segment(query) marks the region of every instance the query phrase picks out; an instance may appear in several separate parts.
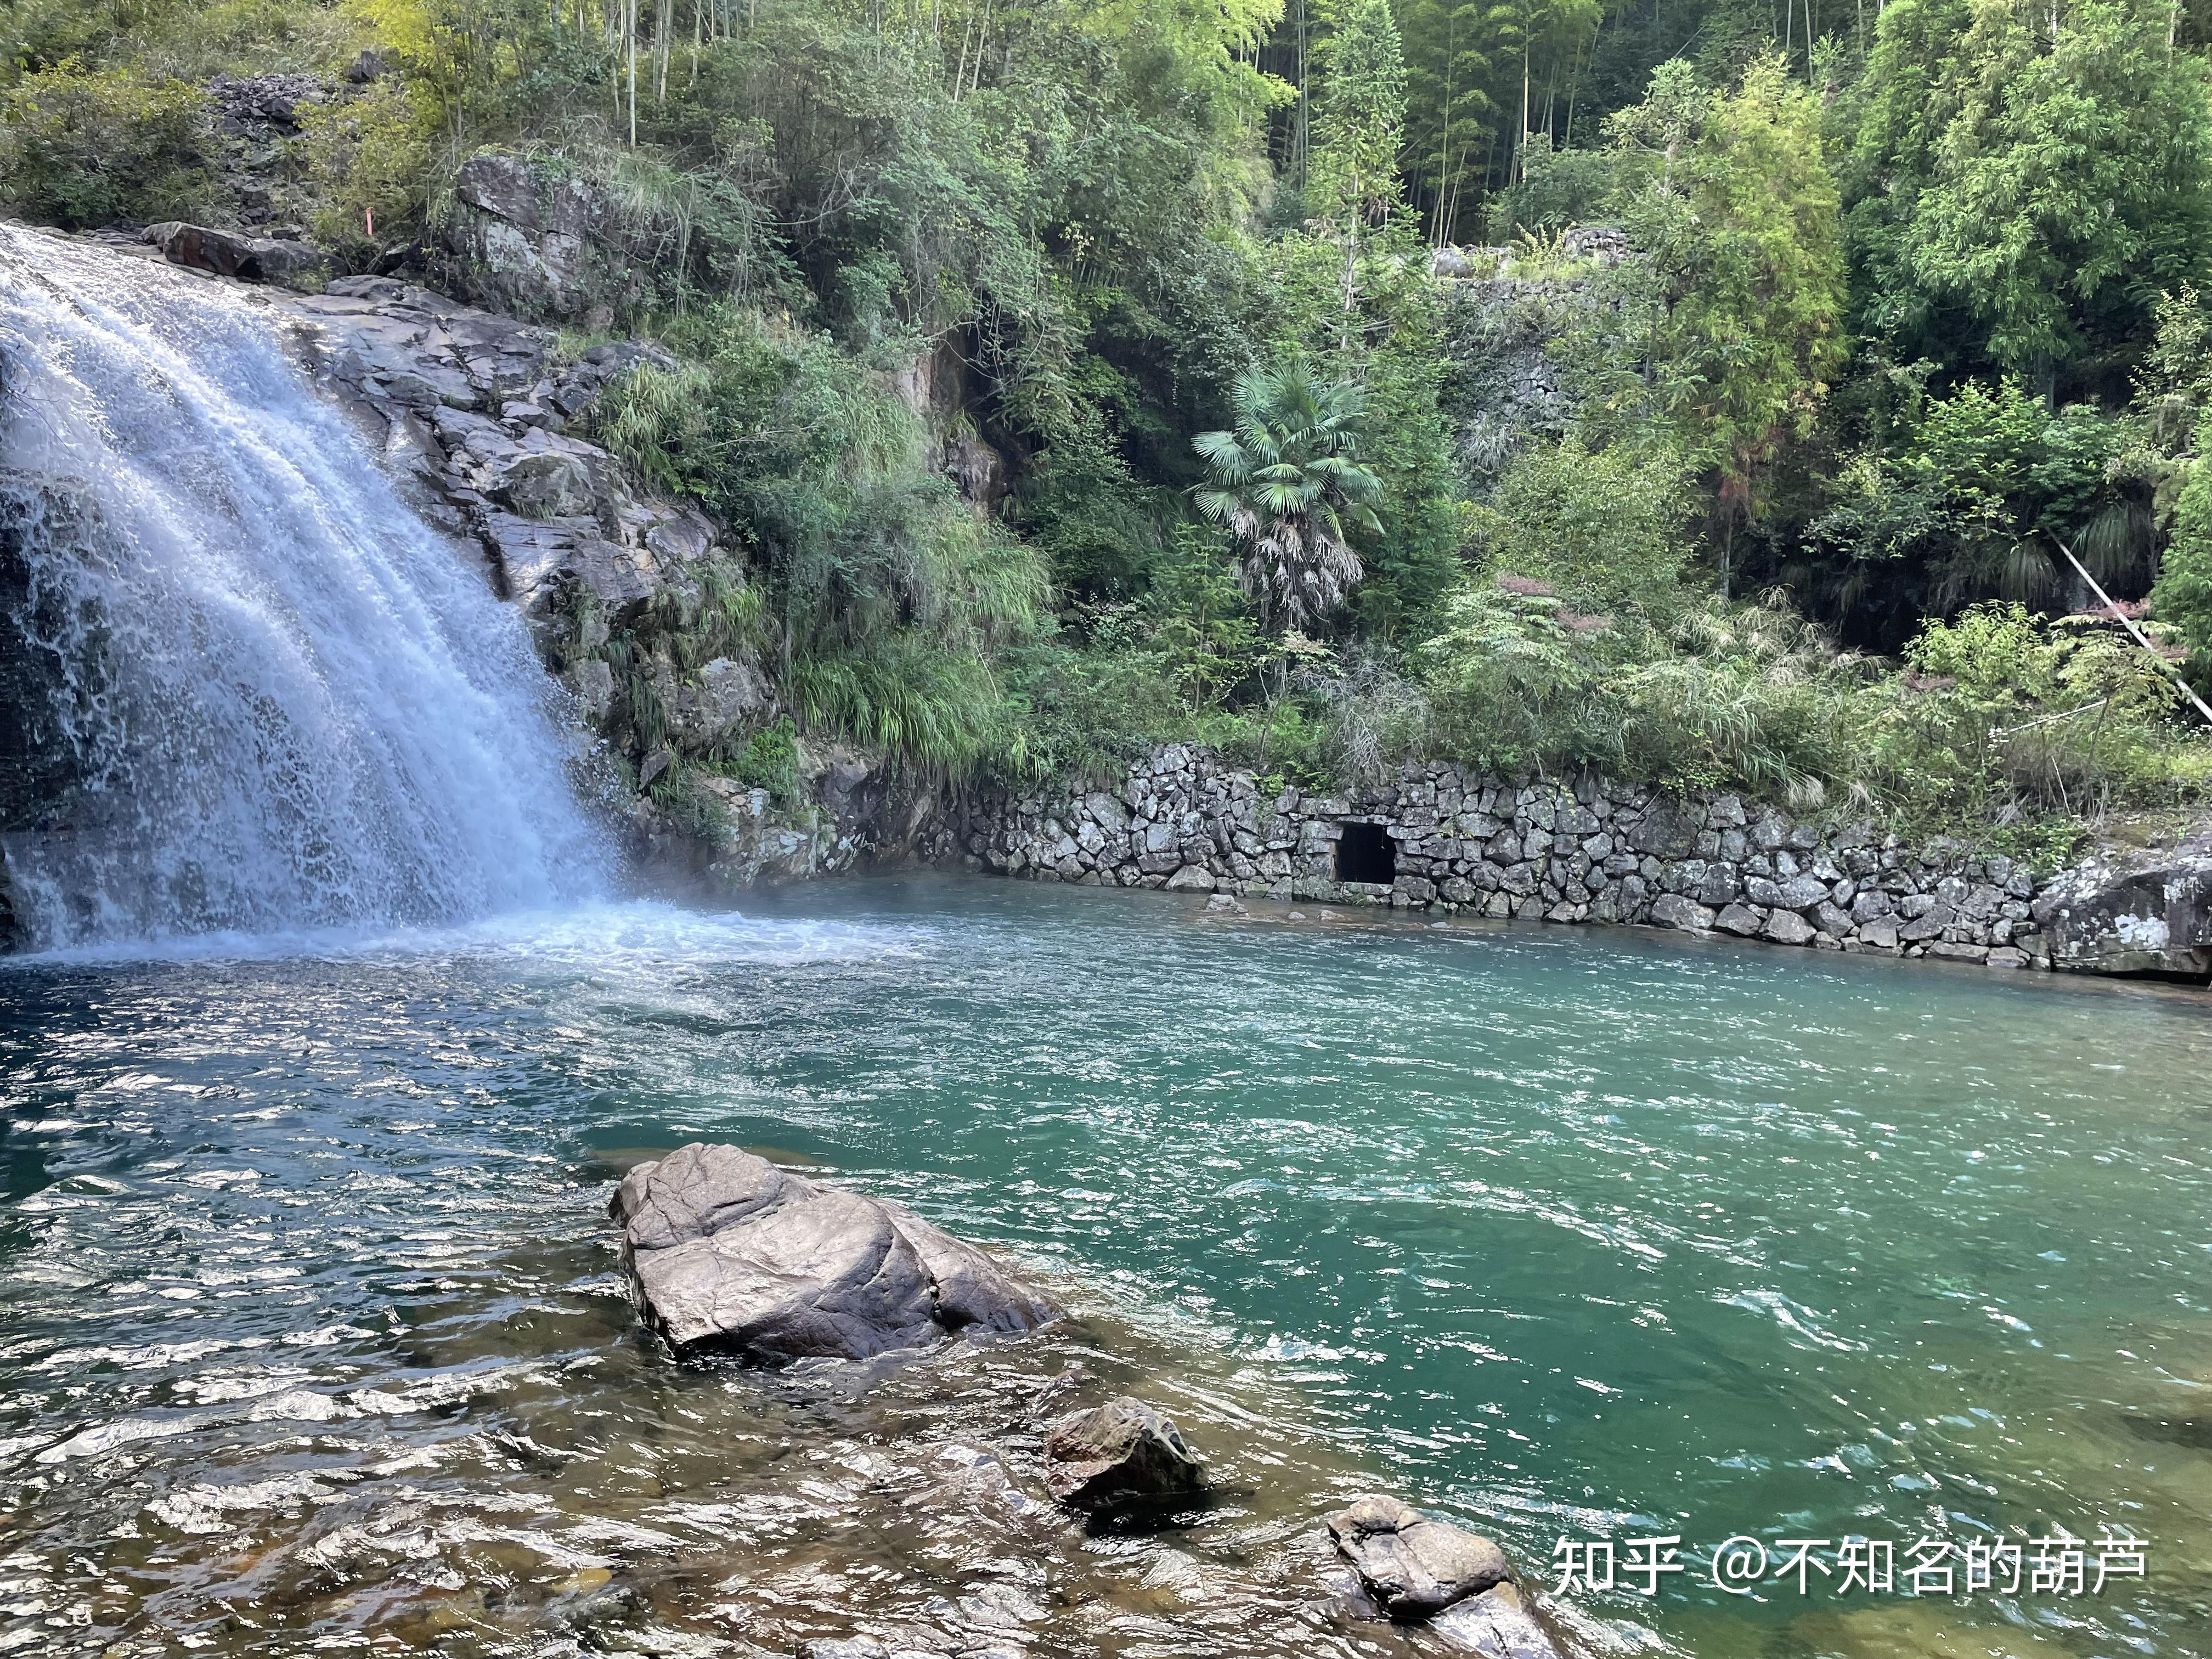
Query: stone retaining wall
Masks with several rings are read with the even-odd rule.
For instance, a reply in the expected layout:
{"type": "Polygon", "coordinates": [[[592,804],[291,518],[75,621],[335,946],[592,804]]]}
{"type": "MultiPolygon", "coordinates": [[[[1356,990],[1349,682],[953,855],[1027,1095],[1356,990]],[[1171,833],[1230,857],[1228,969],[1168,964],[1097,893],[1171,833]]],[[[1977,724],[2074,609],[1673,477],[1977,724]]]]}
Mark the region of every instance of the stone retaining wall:
{"type": "Polygon", "coordinates": [[[1203,751],[1171,744],[1132,763],[1117,787],[1023,797],[998,793],[969,803],[957,836],[969,867],[1044,880],[1351,903],[1565,922],[1639,923],[1856,952],[1949,958],[2002,968],[2049,967],[2049,949],[2033,919],[2034,878],[2010,860],[1942,839],[1912,848],[1863,823],[1824,828],[1729,793],[1672,794],[1596,780],[1522,783],[1473,775],[1449,766],[1407,764],[1396,783],[1341,797],[1285,791],[1263,799],[1253,778],[1203,751]],[[1347,823],[1380,824],[1395,852],[1395,878],[1388,884],[1340,880],[1337,852],[1347,823]]]}

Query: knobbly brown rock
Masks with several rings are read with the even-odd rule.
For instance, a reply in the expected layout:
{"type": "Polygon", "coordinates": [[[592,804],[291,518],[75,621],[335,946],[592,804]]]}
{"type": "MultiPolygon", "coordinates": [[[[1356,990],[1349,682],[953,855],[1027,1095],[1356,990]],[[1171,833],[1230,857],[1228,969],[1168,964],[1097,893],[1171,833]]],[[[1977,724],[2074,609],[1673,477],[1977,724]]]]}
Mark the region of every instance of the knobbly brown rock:
{"type": "Polygon", "coordinates": [[[954,1239],[899,1205],[847,1190],[822,1187],[732,1146],[696,1144],[630,1171],[611,1203],[611,1215],[623,1226],[623,1257],[647,1321],[678,1350],[721,1350],[769,1362],[816,1356],[857,1358],[929,1344],[961,1330],[1021,1333],[1056,1316],[1056,1310],[973,1247],[954,1239]]]}
{"type": "Polygon", "coordinates": [[[1356,1498],[1347,1509],[1328,1518],[1327,1526],[1340,1553],[1353,1565],[1365,1586],[1392,1619],[1426,1619],[1462,1601],[1511,1580],[1511,1568],[1500,1547],[1490,1540],[1427,1516],[1407,1504],[1386,1496],[1370,1495],[1356,1498]]]}
{"type": "Polygon", "coordinates": [[[1205,1486],[1201,1465],[1170,1419],[1142,1401],[1121,1395],[1103,1406],[1061,1418],[1046,1437],[1047,1481],[1054,1497],[1073,1508],[1095,1514],[1166,1506],[1197,1495],[1205,1486]]]}

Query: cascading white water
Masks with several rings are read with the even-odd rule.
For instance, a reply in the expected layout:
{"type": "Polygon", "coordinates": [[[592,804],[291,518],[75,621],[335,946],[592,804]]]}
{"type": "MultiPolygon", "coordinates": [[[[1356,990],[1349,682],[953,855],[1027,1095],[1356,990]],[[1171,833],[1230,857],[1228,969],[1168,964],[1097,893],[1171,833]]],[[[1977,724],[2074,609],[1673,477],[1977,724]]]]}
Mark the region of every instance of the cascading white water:
{"type": "Polygon", "coordinates": [[[553,692],[516,614],[491,593],[483,573],[410,511],[337,413],[307,386],[257,304],[235,290],[125,253],[0,226],[0,555],[19,719],[11,764],[66,781],[15,790],[3,845],[21,942],[41,950],[210,932],[270,932],[449,921],[589,898],[604,889],[608,859],[571,786],[553,692]]]}

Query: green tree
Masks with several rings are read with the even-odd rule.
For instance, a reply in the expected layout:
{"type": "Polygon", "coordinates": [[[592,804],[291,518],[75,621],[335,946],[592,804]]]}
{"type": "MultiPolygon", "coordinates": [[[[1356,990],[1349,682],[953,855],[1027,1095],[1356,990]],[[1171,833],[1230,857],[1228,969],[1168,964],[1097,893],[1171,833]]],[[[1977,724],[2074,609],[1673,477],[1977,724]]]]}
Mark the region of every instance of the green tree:
{"type": "Polygon", "coordinates": [[[1496,40],[1488,25],[1486,0],[1409,0],[1401,9],[1407,80],[1408,172],[1418,199],[1423,199],[1433,242],[1451,241],[1462,204],[1480,189],[1479,174],[1469,190],[1470,171],[1484,160],[1496,103],[1491,93],[1496,40]]]}
{"type": "Polygon", "coordinates": [[[1674,595],[1689,551],[1691,495],[1680,457],[1662,447],[1640,453],[1623,445],[1593,453],[1571,435],[1559,445],[1533,445],[1514,459],[1490,501],[1468,509],[1470,550],[1490,571],[1542,580],[1585,608],[1632,605],[1662,610],[1674,595]]]}
{"type": "Polygon", "coordinates": [[[1972,381],[1913,409],[1885,449],[1853,455],[1837,481],[1837,502],[1808,527],[1813,540],[1841,554],[1839,598],[1897,639],[1909,635],[1926,615],[1948,616],[1967,604],[1993,598],[2033,604],[2061,604],[2075,583],[2063,566],[2053,538],[2072,544],[2101,579],[2141,592],[2149,548],[2147,501],[2124,462],[2129,426],[2089,405],[2074,404],[2052,411],[2014,380],[1991,386],[1972,381]]]}
{"type": "Polygon", "coordinates": [[[1407,75],[1400,33],[1388,0],[1353,0],[1318,54],[1326,76],[1316,112],[1307,202],[1317,217],[1328,220],[1341,246],[1340,349],[1349,350],[1360,299],[1359,275],[1364,235],[1370,228],[1386,227],[1405,205],[1398,166],[1405,126],[1407,75]]]}
{"type": "Polygon", "coordinates": [[[1194,492],[1195,504],[1207,520],[1225,526],[1239,547],[1245,588],[1292,627],[1324,616],[1340,606],[1362,578],[1363,565],[1350,540],[1354,529],[1380,535],[1381,483],[1357,459],[1364,400],[1358,388],[1347,382],[1323,382],[1310,361],[1300,356],[1243,374],[1235,386],[1235,429],[1203,432],[1194,442],[1207,469],[1210,483],[1194,492]]]}
{"type": "Polygon", "coordinates": [[[313,225],[319,240],[357,261],[381,244],[387,244],[418,230],[435,125],[398,77],[384,77],[350,100],[307,107],[301,114],[310,175],[320,198],[313,225]]]}
{"type": "Polygon", "coordinates": [[[216,145],[206,96],[200,89],[173,80],[150,80],[118,70],[91,70],[73,59],[23,76],[0,94],[0,209],[73,229],[100,226],[122,217],[156,220],[205,215],[227,194],[217,185],[216,145]]]}
{"type": "Polygon", "coordinates": [[[1845,352],[1842,324],[1845,296],[1835,185],[1824,160],[1818,99],[1790,79],[1778,57],[1753,59],[1733,93],[1706,94],[1683,63],[1662,65],[1644,104],[1613,118],[1613,132],[1634,170],[1622,206],[1632,237],[1650,252],[1656,294],[1651,346],[1671,404],[1697,453],[1717,472],[1723,592],[1731,586],[1734,533],[1757,515],[1762,474],[1788,442],[1808,436],[1845,352]]]}
{"type": "Polygon", "coordinates": [[[2201,691],[2212,688],[2212,413],[2200,418],[2194,442],[2197,458],[2185,463],[2182,483],[2173,511],[2172,534],[2150,597],[2156,618],[2172,630],[2189,653],[2188,676],[2201,691]]]}
{"type": "Polygon", "coordinates": [[[1924,356],[1958,371],[1988,365],[2021,377],[2049,400],[2124,363],[2159,291],[2203,280],[2212,246],[2212,104],[2201,58],[2168,47],[2169,9],[2094,1],[2029,10],[1996,0],[1896,0],[1884,9],[1867,70],[1848,173],[1850,229],[1860,326],[1903,362],[1924,356]]]}

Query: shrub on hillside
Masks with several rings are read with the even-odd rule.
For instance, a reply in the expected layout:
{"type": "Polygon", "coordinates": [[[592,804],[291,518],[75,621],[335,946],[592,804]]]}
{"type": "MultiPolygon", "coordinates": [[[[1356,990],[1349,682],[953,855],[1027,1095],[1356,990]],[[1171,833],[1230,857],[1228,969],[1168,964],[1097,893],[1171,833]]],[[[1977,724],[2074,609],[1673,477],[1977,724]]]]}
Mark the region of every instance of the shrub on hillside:
{"type": "Polygon", "coordinates": [[[79,230],[128,220],[143,222],[207,216],[219,198],[209,102],[200,90],[175,81],[149,81],[120,70],[88,71],[72,60],[27,74],[0,94],[0,205],[29,220],[79,230]]]}
{"type": "Polygon", "coordinates": [[[1692,499],[1686,467],[1679,454],[1665,445],[1613,446],[1593,452],[1571,435],[1559,444],[1536,444],[1516,456],[1487,502],[1464,509],[1463,539],[1466,552],[1493,572],[1542,580],[1583,610],[1603,611],[1626,605],[1671,607],[1689,554],[1689,522],[1692,499]]]}
{"type": "Polygon", "coordinates": [[[318,240],[352,262],[419,228],[423,207],[431,192],[435,113],[422,105],[398,76],[386,76],[371,83],[352,98],[301,109],[309,176],[318,203],[313,226],[318,240]]]}

